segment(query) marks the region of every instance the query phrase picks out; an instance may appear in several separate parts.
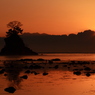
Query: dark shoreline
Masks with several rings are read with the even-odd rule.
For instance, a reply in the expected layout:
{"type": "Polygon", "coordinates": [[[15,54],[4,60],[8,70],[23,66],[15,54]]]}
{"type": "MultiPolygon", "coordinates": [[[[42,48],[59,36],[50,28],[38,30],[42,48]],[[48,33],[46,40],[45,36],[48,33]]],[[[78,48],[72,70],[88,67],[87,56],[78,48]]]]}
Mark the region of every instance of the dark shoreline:
{"type": "Polygon", "coordinates": [[[87,54],[91,54],[89,53],[94,54],[95,54],[95,52],[37,52],[40,53],[68,53],[66,54],[70,53],[74,54],[78,53],[83,54],[81,53],[85,54],[83,53],[87,54]]]}

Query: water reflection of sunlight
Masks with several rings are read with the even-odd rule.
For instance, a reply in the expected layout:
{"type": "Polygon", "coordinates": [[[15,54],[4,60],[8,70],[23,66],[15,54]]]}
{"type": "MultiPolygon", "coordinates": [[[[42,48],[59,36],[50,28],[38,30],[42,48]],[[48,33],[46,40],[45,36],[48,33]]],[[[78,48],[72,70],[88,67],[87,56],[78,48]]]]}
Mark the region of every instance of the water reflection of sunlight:
{"type": "Polygon", "coordinates": [[[80,94],[87,95],[91,95],[88,93],[92,93],[94,91],[95,83],[94,81],[95,77],[95,61],[90,62],[84,61],[74,61],[58,63],[35,63],[29,62],[28,64],[28,61],[23,62],[19,61],[6,61],[5,63],[4,61],[5,70],[7,75],[6,77],[9,82],[8,87],[13,87],[17,89],[21,86],[21,80],[23,84],[24,91],[23,89],[21,92],[17,91],[18,95],[20,95],[20,93],[25,95],[29,94],[27,95],[58,95],[58,92],[61,95],[82,95],[80,94]],[[25,72],[28,77],[28,80],[26,81],[22,81],[22,80],[20,76],[24,74],[25,72]],[[43,73],[48,73],[47,75],[43,75],[43,73]],[[57,66],[57,68],[54,67],[57,66]],[[89,77],[88,75],[89,73],[89,77]]]}
{"type": "Polygon", "coordinates": [[[9,80],[9,87],[16,87],[14,88],[20,87],[20,83],[22,79],[19,77],[21,70],[22,72],[23,67],[21,62],[13,61],[9,61],[11,62],[4,62],[5,69],[7,74],[7,77],[6,75],[8,82],[9,80]]]}

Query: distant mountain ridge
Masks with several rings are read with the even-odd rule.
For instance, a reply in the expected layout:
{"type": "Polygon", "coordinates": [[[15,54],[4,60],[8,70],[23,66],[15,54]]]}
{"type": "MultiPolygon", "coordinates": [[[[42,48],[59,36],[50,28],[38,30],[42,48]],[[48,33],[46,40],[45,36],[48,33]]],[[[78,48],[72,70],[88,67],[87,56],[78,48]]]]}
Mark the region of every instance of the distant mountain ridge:
{"type": "MultiPolygon", "coordinates": [[[[21,35],[20,36],[23,40],[26,45],[27,46],[37,52],[65,52],[66,54],[66,52],[70,53],[68,52],[75,53],[75,52],[82,53],[95,53],[95,31],[89,30],[85,30],[85,31],[77,33],[77,34],[61,35],[51,35],[43,33],[44,34],[34,33],[24,33],[21,35]]],[[[3,38],[4,40],[3,36],[2,38],[0,37],[0,50],[4,45],[4,43],[3,38]]]]}

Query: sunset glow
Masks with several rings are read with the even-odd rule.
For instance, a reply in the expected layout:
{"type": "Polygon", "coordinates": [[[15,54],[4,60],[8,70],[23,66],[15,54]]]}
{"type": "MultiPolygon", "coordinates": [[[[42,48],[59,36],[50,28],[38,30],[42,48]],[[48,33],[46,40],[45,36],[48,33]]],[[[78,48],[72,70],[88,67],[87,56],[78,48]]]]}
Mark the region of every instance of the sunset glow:
{"type": "Polygon", "coordinates": [[[7,30],[6,24],[10,22],[15,20],[20,21],[23,25],[24,32],[28,32],[32,33],[37,32],[41,33],[54,34],[56,35],[57,33],[58,35],[65,34],[76,33],[89,29],[95,30],[95,8],[94,3],[95,5],[95,0],[84,0],[86,1],[80,0],[18,0],[14,1],[10,0],[0,0],[0,14],[1,12],[0,19],[0,36],[5,36],[5,33],[7,30]]]}

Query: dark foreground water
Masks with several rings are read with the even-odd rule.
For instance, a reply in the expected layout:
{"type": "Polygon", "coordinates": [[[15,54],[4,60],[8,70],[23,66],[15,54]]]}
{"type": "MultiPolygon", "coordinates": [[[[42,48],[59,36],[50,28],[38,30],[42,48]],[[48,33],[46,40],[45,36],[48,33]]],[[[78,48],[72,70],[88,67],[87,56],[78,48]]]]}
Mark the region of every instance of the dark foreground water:
{"type": "Polygon", "coordinates": [[[16,57],[18,56],[12,57],[8,57],[2,56],[0,60],[14,60],[27,58],[28,59],[36,59],[41,58],[45,59],[50,60],[50,59],[59,58],[62,60],[66,60],[67,61],[57,62],[51,63],[53,62],[46,63],[42,61],[34,63],[32,62],[34,61],[1,61],[0,66],[0,71],[4,71],[2,72],[0,72],[0,95],[11,95],[11,94],[11,93],[5,91],[4,89],[9,87],[13,87],[17,90],[13,93],[12,94],[14,95],[94,95],[95,93],[95,54],[47,54],[43,55],[35,56],[30,56],[16,57]],[[70,61],[72,60],[77,60],[75,61],[70,61]],[[24,77],[22,76],[26,76],[26,78],[24,77]]]}

